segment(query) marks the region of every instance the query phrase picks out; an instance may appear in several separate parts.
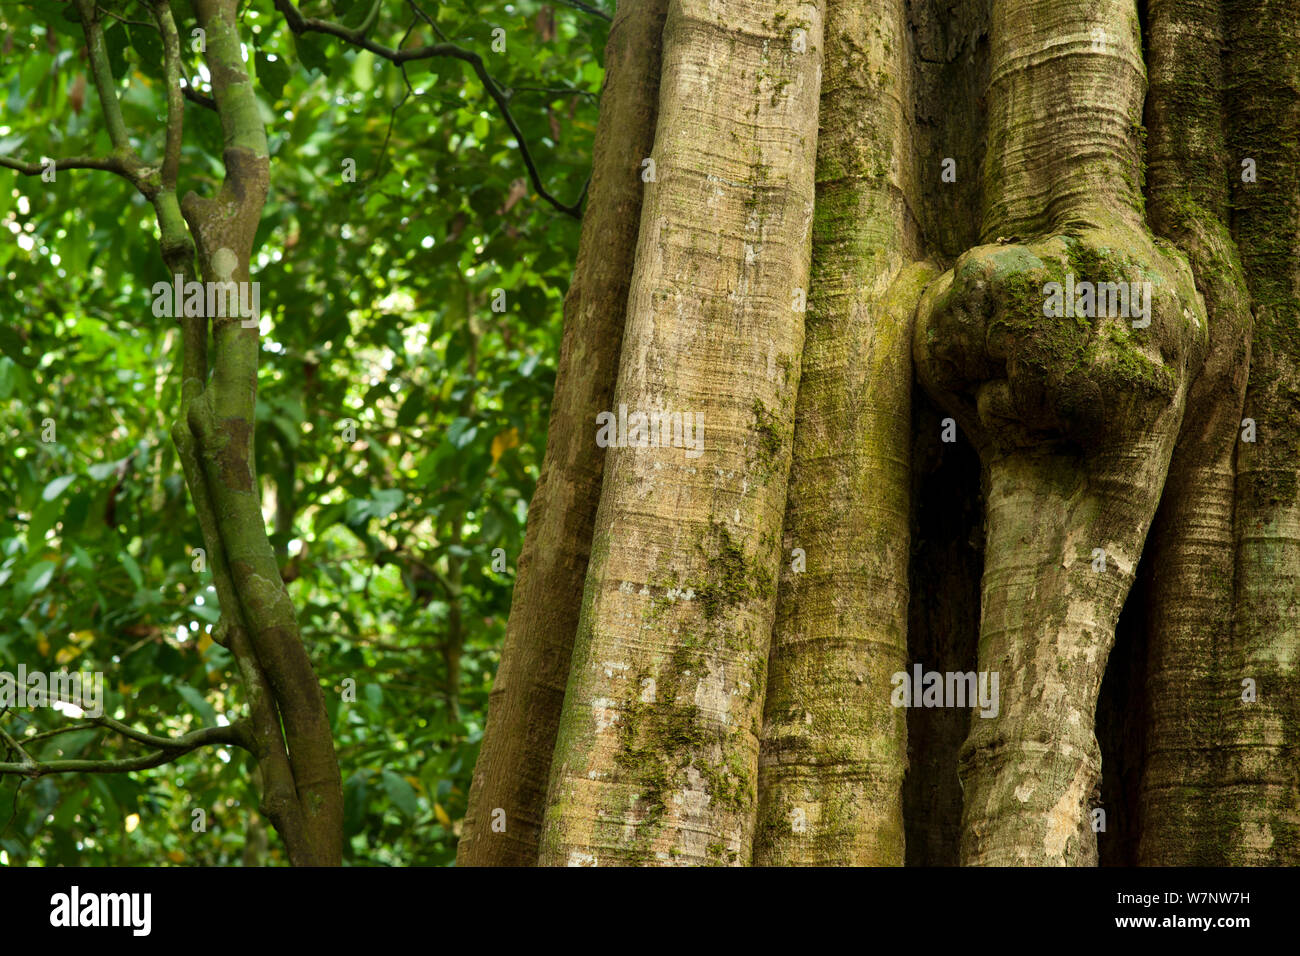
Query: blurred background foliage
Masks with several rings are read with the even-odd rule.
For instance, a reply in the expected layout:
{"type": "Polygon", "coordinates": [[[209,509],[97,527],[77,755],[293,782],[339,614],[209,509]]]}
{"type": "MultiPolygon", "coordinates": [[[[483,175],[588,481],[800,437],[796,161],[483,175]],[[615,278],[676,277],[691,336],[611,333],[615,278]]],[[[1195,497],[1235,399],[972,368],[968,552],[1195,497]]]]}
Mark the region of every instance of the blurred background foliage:
{"type": "MultiPolygon", "coordinates": [[[[355,865],[450,865],[481,735],[529,502],[539,470],[578,223],[537,196],[510,131],[470,66],[448,58],[396,66],[327,36],[294,37],[270,0],[243,4],[240,26],[269,136],[272,186],[255,251],[264,320],[256,442],[265,516],[331,712],[345,791],[345,862],[355,865]]],[[[152,207],[110,172],[63,170],[52,183],[0,168],[0,667],[105,673],[107,714],[161,735],[240,718],[244,704],[228,653],[207,636],[219,613],[209,571],[193,570],[201,538],[169,436],[179,397],[180,337],[174,320],[153,317],[151,286],[166,279],[152,207]]],[[[253,762],[239,751],[204,749],[147,773],[0,779],[0,865],[282,864],[279,839],[258,814],[253,762]]],[[[479,53],[506,95],[548,190],[565,204],[579,198],[588,175],[608,20],[576,6],[523,2],[381,3],[371,38],[390,47],[438,42],[423,13],[453,42],[479,53]],[[506,50],[492,51],[492,30],[503,28],[506,50]]],[[[0,155],[31,160],[110,151],[74,7],[58,0],[0,1],[0,155]]],[[[164,110],[160,39],[141,0],[105,0],[106,37],[133,146],[149,161],[160,157],[164,110]]],[[[217,114],[187,101],[181,190],[211,191],[222,176],[217,114]]],[[[34,757],[115,758],[143,752],[114,733],[86,730],[32,744],[34,757]]],[[[67,726],[73,713],[30,709],[0,716],[15,738],[67,726]]],[[[370,0],[310,1],[301,12],[353,26],[368,14],[370,0]]],[[[172,2],[194,88],[209,93],[201,56],[189,48],[195,18],[187,3],[172,2]]]]}

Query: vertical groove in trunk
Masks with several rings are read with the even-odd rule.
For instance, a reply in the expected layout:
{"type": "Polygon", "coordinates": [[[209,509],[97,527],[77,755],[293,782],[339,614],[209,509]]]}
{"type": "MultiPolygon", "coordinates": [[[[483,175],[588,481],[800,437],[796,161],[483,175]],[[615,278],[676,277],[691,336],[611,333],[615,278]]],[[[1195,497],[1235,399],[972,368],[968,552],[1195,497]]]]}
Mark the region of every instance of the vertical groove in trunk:
{"type": "MultiPolygon", "coordinates": [[[[960,432],[943,441],[945,416],[919,388],[914,393],[913,506],[908,635],[909,658],[930,671],[967,673],[976,670],[983,549],[983,505],[981,493],[981,466],[976,451],[960,432]]],[[[906,836],[906,866],[955,866],[959,862],[962,802],[957,758],[972,721],[970,709],[913,707],[907,711],[908,772],[902,795],[906,836]]]]}
{"type": "MultiPolygon", "coordinates": [[[[979,240],[987,123],[986,95],[990,71],[989,0],[907,0],[908,18],[913,38],[911,114],[915,116],[918,190],[913,200],[928,252],[945,266],[979,240]]],[[[913,464],[908,645],[909,660],[923,665],[924,671],[974,672],[979,624],[983,507],[980,459],[965,436],[945,430],[946,416],[918,386],[913,394],[913,464]]],[[[913,706],[907,710],[908,770],[902,793],[907,866],[958,864],[962,799],[957,758],[971,721],[969,708],[913,706]]]]}
{"type": "Polygon", "coordinates": [[[1300,491],[1296,467],[1300,457],[1300,167],[1300,22],[1293,5],[1259,0],[1225,0],[1231,80],[1226,99],[1235,173],[1246,159],[1254,160],[1258,182],[1234,182],[1234,230],[1256,312],[1245,415],[1257,423],[1257,441],[1239,443],[1236,494],[1236,613],[1232,641],[1223,656],[1220,686],[1223,736],[1218,745],[1224,757],[1222,804],[1225,858],[1227,865],[1296,865],[1300,860],[1300,621],[1296,568],[1300,566],[1300,491]],[[1256,700],[1244,700],[1246,679],[1254,682],[1256,700]]]}
{"type": "Polygon", "coordinates": [[[618,4],[606,51],[607,71],[593,153],[593,171],[573,282],[565,301],[564,331],[545,458],[531,505],[500,664],[490,699],[489,717],[474,774],[457,859],[460,865],[535,864],[549,773],[578,618],[606,452],[593,441],[596,414],[611,407],[642,205],[641,160],[650,156],[655,134],[661,39],[668,0],[624,0],[618,4]]]}
{"type": "Polygon", "coordinates": [[[905,668],[910,460],[911,322],[916,300],[935,270],[909,268],[900,276],[909,243],[906,202],[914,168],[904,105],[911,101],[903,0],[877,0],[864,4],[834,0],[828,5],[827,70],[821,93],[811,290],[798,398],[778,597],[763,723],[755,861],[758,865],[901,864],[903,860],[901,782],[906,766],[906,715],[889,704],[889,674],[905,668]],[[795,570],[792,553],[802,548],[804,565],[795,570]]]}
{"type": "Polygon", "coordinates": [[[1142,832],[1139,859],[1143,865],[1215,865],[1223,842],[1216,739],[1221,680],[1214,662],[1231,635],[1233,594],[1233,481],[1234,455],[1249,364],[1249,303],[1237,252],[1227,227],[1229,157],[1224,142],[1221,5],[1218,1],[1197,3],[1151,0],[1146,18],[1150,89],[1146,107],[1149,150],[1148,206],[1153,230],[1187,253],[1206,304],[1211,350],[1190,390],[1184,428],[1172,460],[1166,490],[1147,545],[1151,573],[1145,625],[1148,637],[1145,722],[1146,752],[1141,789],[1142,832]]]}
{"type": "Polygon", "coordinates": [[[578,631],[553,764],[540,856],[542,864],[748,863],[751,857],[759,737],[803,330],[795,292],[808,286],[822,40],[821,7],[810,3],[674,0],[665,24],[659,117],[654,153],[657,180],[647,185],[616,395],[619,413],[678,412],[703,440],[702,453],[634,440],[609,452],[578,631]]]}
{"type": "Polygon", "coordinates": [[[921,187],[909,198],[922,230],[929,254],[945,265],[979,240],[984,176],[980,175],[986,152],[987,105],[986,100],[990,66],[989,32],[991,3],[987,0],[906,0],[911,38],[912,103],[906,107],[915,118],[917,181],[921,187]]]}
{"type": "Polygon", "coordinates": [[[1144,826],[1141,810],[1140,790],[1144,763],[1145,726],[1148,711],[1145,698],[1148,647],[1146,625],[1152,577],[1149,560],[1145,556],[1139,561],[1135,581],[1117,621],[1114,645],[1099,690],[1096,711],[1096,735],[1103,765],[1097,809],[1103,811],[1096,825],[1099,866],[1138,866],[1139,845],[1144,826]]]}

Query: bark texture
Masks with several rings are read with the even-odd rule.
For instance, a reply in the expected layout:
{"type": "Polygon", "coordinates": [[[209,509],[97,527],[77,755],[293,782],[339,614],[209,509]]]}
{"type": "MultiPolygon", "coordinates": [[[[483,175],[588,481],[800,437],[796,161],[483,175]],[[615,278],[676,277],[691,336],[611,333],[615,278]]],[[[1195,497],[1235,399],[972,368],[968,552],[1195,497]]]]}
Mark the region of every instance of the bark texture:
{"type": "MultiPolygon", "coordinates": [[[[829,0],[810,3],[670,0],[659,54],[629,64],[659,85],[653,147],[634,253],[617,231],[605,284],[630,276],[616,388],[561,395],[534,513],[461,861],[567,864],[1293,864],[1300,861],[1300,170],[1300,16],[1279,0],[829,0]],[[894,673],[921,668],[998,676],[995,714],[891,707],[894,673]],[[703,458],[652,445],[592,450],[595,411],[698,414],[706,440],[703,458]],[[513,835],[485,851],[485,807],[509,802],[513,835]],[[601,493],[595,516],[551,476],[573,473],[601,493]],[[571,601],[582,578],[582,604],[533,621],[545,599],[571,601]],[[550,765],[539,855],[534,808],[550,765]],[[531,555],[556,567],[528,579],[531,555]],[[550,728],[568,668],[558,735],[550,728]]],[[[601,120],[630,137],[631,106],[601,120]]],[[[580,354],[566,327],[564,363],[580,354]]]]}
{"type": "Polygon", "coordinates": [[[488,722],[473,779],[457,860],[460,865],[530,865],[535,864],[546,791],[580,607],[606,454],[593,440],[596,414],[611,408],[642,206],[641,160],[651,155],[654,139],[661,37],[668,0],[634,0],[619,3],[606,50],[607,71],[595,141],[588,213],[584,217],[573,283],[566,297],[564,331],[544,462],[531,505],[500,665],[490,698],[488,722]]]}
{"type": "Polygon", "coordinates": [[[1255,312],[1249,385],[1246,392],[1245,417],[1257,423],[1256,441],[1239,443],[1235,507],[1237,589],[1232,639],[1221,660],[1221,737],[1217,745],[1224,761],[1220,795],[1225,865],[1294,865],[1300,862],[1300,485],[1300,165],[1300,20],[1293,5],[1265,0],[1226,0],[1225,5],[1231,55],[1227,110],[1230,141],[1237,161],[1254,160],[1258,181],[1234,183],[1235,231],[1255,312]],[[1254,681],[1255,701],[1249,701],[1245,681],[1254,681]]]}
{"type": "Polygon", "coordinates": [[[540,857],[543,864],[750,863],[757,793],[756,765],[803,329],[795,291],[808,289],[823,13],[815,3],[673,0],[664,29],[654,182],[647,183],[615,401],[633,414],[664,410],[697,418],[703,430],[703,456],[690,458],[682,447],[627,447],[610,449],[550,785],[540,857]]]}
{"type": "Polygon", "coordinates": [[[1147,742],[1142,784],[1140,862],[1146,865],[1216,865],[1226,833],[1219,824],[1217,726],[1222,694],[1216,660],[1231,638],[1234,579],[1233,506],[1234,460],[1249,363],[1250,308],[1237,250],[1228,228],[1228,177],[1231,166],[1224,137],[1221,4],[1214,2],[1194,4],[1152,0],[1147,12],[1149,213],[1153,229],[1187,252],[1205,302],[1210,332],[1210,352],[1189,393],[1185,426],[1171,463],[1169,478],[1148,546],[1149,570],[1144,624],[1148,640],[1144,734],[1147,742]]]}
{"type": "Polygon", "coordinates": [[[1188,384],[1202,362],[1206,337],[1205,308],[1184,257],[1153,239],[1143,223],[1138,132],[1145,86],[1136,9],[1122,0],[1097,3],[994,0],[983,241],[927,290],[918,310],[915,349],[920,379],[972,437],[986,469],[987,526],[978,663],[980,671],[1001,677],[998,716],[974,719],[961,759],[964,790],[961,861],[968,864],[1089,864],[1097,861],[1089,810],[1095,801],[1101,763],[1093,730],[1096,700],[1120,612],[1155,509],[1181,421],[1188,384]],[[1047,315],[1048,283],[1138,281],[1151,283],[1150,326],[1138,333],[1125,315],[1047,315]]]}
{"type": "MultiPolygon", "coordinates": [[[[324,697],[300,635],[296,614],[266,532],[253,447],[260,332],[255,324],[245,329],[240,317],[184,317],[186,350],[181,415],[172,432],[201,525],[222,615],[211,636],[234,654],[250,710],[249,748],[257,759],[262,781],[261,807],[274,824],[294,865],[340,865],[342,857],[342,787],[324,697]],[[207,340],[210,321],[213,346],[209,379],[207,340]]],[[[187,279],[192,271],[192,252],[197,254],[199,277],[206,282],[249,282],[254,238],[268,190],[268,152],[259,107],[246,69],[237,24],[238,0],[194,0],[194,10],[207,39],[205,52],[225,142],[225,177],[215,197],[186,194],[179,207],[192,240],[186,243],[169,204],[160,209],[164,259],[187,279]]],[[[174,65],[177,39],[163,26],[174,65]]]]}
{"type": "Polygon", "coordinates": [[[921,291],[936,269],[906,264],[918,240],[903,197],[915,191],[910,128],[903,105],[911,101],[905,9],[901,0],[861,3],[832,1],[828,6],[827,67],[821,94],[816,206],[810,300],[797,407],[779,595],[771,654],[759,771],[759,812],[755,864],[902,864],[903,858],[902,778],[906,769],[906,715],[879,692],[895,671],[906,669],[910,471],[911,320],[921,291]]]}

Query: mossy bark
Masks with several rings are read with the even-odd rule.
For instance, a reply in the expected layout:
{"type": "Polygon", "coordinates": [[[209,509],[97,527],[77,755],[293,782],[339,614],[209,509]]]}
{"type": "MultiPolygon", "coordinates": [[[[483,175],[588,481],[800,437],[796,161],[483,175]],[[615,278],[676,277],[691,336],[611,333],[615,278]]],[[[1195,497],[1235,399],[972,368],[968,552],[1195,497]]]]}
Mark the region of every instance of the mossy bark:
{"type": "Polygon", "coordinates": [[[488,721],[474,774],[457,859],[460,865],[530,865],[536,862],[544,802],[577,623],[605,461],[605,450],[593,442],[595,415],[611,409],[642,205],[642,160],[651,156],[654,139],[662,29],[668,0],[628,0],[619,4],[606,49],[606,77],[595,141],[588,211],[584,218],[573,282],[565,302],[564,330],[544,463],[530,507],[525,541],[519,560],[506,638],[489,703],[488,721]]]}
{"type": "MultiPolygon", "coordinates": [[[[551,768],[539,858],[544,864],[735,863],[783,864],[898,863],[918,863],[1085,865],[1099,861],[1090,812],[1107,794],[1107,863],[1293,863],[1300,859],[1300,673],[1295,571],[1300,559],[1300,17],[1272,0],[913,0],[827,1],[826,82],[818,100],[821,17],[812,5],[674,0],[666,17],[661,75],[644,55],[637,84],[663,77],[634,265],[625,236],[615,243],[630,285],[616,390],[558,402],[547,469],[593,461],[594,411],[668,409],[702,416],[707,449],[697,461],[678,448],[615,448],[580,487],[602,489],[595,519],[546,475],[539,489],[492,717],[485,754],[476,780],[462,861],[527,862],[536,857],[539,768],[551,768]],[[997,715],[910,713],[905,725],[928,750],[908,778],[903,713],[890,707],[891,675],[909,664],[999,675],[997,715]],[[1149,315],[1049,315],[1048,283],[1150,283],[1149,315]],[[909,431],[908,326],[927,427],[951,415],[970,444],[950,461],[909,431]],[[506,794],[525,827],[484,850],[488,792],[506,794]],[[1096,706],[1123,609],[1124,659],[1112,662],[1102,723],[1113,765],[1102,787],[1096,706]],[[957,596],[913,597],[907,638],[910,579],[940,591],[955,575],[982,578],[957,596]],[[559,594],[569,609],[535,624],[527,617],[559,594]],[[545,546],[558,566],[524,582],[545,546]],[[936,495],[966,495],[963,508],[935,509],[936,495]],[[920,479],[907,476],[914,448],[926,458],[920,479]],[[805,290],[810,312],[804,338],[796,290],[805,290]],[[1258,440],[1241,441],[1242,415],[1254,419],[1258,440]],[[550,723],[568,669],[558,736],[550,723]],[[1259,180],[1236,182],[1247,158],[1259,180]],[[962,486],[936,489],[931,472],[962,486]]],[[[565,363],[580,353],[566,326],[565,363]]]]}
{"type": "Polygon", "coordinates": [[[902,0],[859,3],[831,1],[821,105],[811,286],[784,531],[779,598],[773,633],[759,770],[759,804],[754,860],[758,865],[903,864],[901,785],[906,766],[906,712],[889,706],[890,675],[907,667],[907,577],[910,476],[911,324],[917,298],[936,269],[907,265],[907,248],[915,248],[903,197],[910,190],[913,166],[904,104],[910,103],[906,18],[902,0]]]}
{"type": "MultiPolygon", "coordinates": [[[[1249,362],[1250,307],[1235,243],[1228,231],[1228,174],[1232,166],[1223,135],[1222,4],[1152,0],[1146,13],[1150,90],[1146,105],[1148,132],[1148,207],[1152,228],[1187,252],[1206,305],[1211,344],[1204,365],[1190,388],[1183,430],[1173,456],[1161,506],[1148,540],[1144,619],[1147,648],[1139,861],[1145,865],[1215,865],[1226,834],[1221,824],[1217,722],[1222,694],[1216,660],[1231,636],[1234,570],[1233,515],[1234,460],[1249,362]]],[[[1137,821],[1125,821],[1131,833],[1137,821]]]]}
{"type": "Polygon", "coordinates": [[[1300,735],[1300,603],[1297,586],[1300,551],[1300,209],[1300,25],[1294,5],[1276,2],[1225,0],[1231,82],[1227,94],[1228,137],[1234,161],[1234,229],[1256,313],[1245,415],[1257,423],[1256,441],[1239,443],[1236,491],[1236,603],[1232,639],[1221,658],[1220,682],[1222,779],[1219,795],[1223,817],[1223,863],[1230,865],[1295,865],[1300,862],[1300,764],[1296,750],[1300,735]],[[1239,174],[1243,159],[1254,159],[1258,181],[1245,183],[1239,174]],[[1250,703],[1243,681],[1253,681],[1256,699],[1250,703]]]}
{"type": "Polygon", "coordinates": [[[540,855],[542,864],[747,864],[750,860],[757,793],[756,766],[803,331],[796,291],[808,289],[822,39],[821,7],[812,3],[679,0],[670,6],[664,34],[654,182],[647,183],[615,400],[633,413],[665,409],[693,417],[703,427],[703,455],[693,459],[680,446],[610,448],[553,766],[540,855]]]}
{"type": "MultiPolygon", "coordinates": [[[[246,328],[239,317],[185,317],[186,354],[181,415],[172,430],[200,522],[223,615],[212,636],[233,653],[242,679],[251,717],[250,748],[257,759],[262,781],[261,805],[282,838],[294,865],[340,865],[342,857],[342,796],[341,779],[323,694],[301,638],[295,611],[266,532],[253,445],[260,334],[256,325],[246,328]],[[213,344],[209,377],[207,339],[210,321],[213,344]]],[[[224,137],[225,177],[215,197],[186,194],[179,207],[197,252],[199,276],[206,282],[249,282],[254,239],[269,187],[269,157],[258,104],[245,68],[237,20],[238,0],[194,0],[194,10],[206,37],[206,57],[224,137]]],[[[193,268],[160,210],[164,225],[164,257],[183,274],[193,268]]]]}
{"type": "Polygon", "coordinates": [[[1202,361],[1206,344],[1205,308],[1184,257],[1146,232],[1142,209],[1140,124],[1145,81],[1135,6],[1130,2],[993,0],[992,55],[982,237],[990,244],[972,249],[927,290],[918,310],[915,351],[921,383],[958,420],[979,451],[985,470],[987,521],[978,670],[999,675],[1001,696],[997,716],[974,718],[961,758],[964,798],[961,860],[969,864],[1093,864],[1097,853],[1089,816],[1101,768],[1093,727],[1096,700],[1117,620],[1163,486],[1190,382],[1202,361]],[[1139,333],[1125,317],[1105,313],[1053,319],[1046,309],[1048,282],[1150,282],[1150,326],[1139,333]]]}

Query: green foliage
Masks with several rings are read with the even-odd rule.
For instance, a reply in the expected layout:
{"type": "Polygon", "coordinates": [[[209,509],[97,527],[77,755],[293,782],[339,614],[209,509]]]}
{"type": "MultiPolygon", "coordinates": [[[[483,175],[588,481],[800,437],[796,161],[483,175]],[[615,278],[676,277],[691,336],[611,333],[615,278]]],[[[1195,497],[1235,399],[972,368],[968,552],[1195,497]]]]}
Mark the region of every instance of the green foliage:
{"type": "MultiPolygon", "coordinates": [[[[541,457],[577,223],[536,195],[509,128],[467,64],[443,57],[396,66],[329,36],[294,36],[269,0],[245,5],[240,20],[271,149],[271,192],[254,249],[264,319],[255,444],[266,518],[329,708],[345,786],[345,861],[359,866],[451,863],[509,607],[513,571],[492,571],[495,548],[513,570],[541,457]]],[[[161,736],[240,719],[247,710],[230,654],[209,636],[220,614],[209,568],[193,570],[202,539],[169,435],[179,405],[180,331],[174,320],[153,316],[151,286],[167,279],[152,207],[111,172],[60,169],[53,183],[0,168],[0,667],[104,673],[106,714],[161,736]]],[[[282,847],[258,812],[256,768],[242,751],[208,747],[149,772],[0,779],[0,863],[48,865],[284,863],[282,847]]],[[[448,41],[478,52],[506,96],[548,190],[566,204],[579,197],[588,174],[607,22],[580,11],[528,3],[444,4],[429,12],[448,41]],[[506,29],[507,51],[491,51],[493,28],[506,29]]],[[[107,155],[111,149],[72,4],[33,0],[0,8],[0,157],[107,155]]],[[[105,17],[105,38],[127,129],[145,161],[159,163],[164,142],[162,48],[157,31],[105,17]]],[[[212,192],[222,175],[222,131],[214,112],[187,101],[180,191],[212,192]]],[[[35,759],[126,757],[145,749],[112,732],[90,727],[33,744],[35,759]]],[[[383,0],[369,36],[404,49],[440,41],[408,4],[383,0]]],[[[0,714],[0,726],[19,739],[77,723],[52,708],[0,714]]],[[[207,94],[188,4],[173,3],[186,73],[207,94]]],[[[302,14],[357,26],[371,10],[364,0],[302,4],[302,14]]],[[[111,0],[101,8],[144,24],[144,6],[111,0]]]]}

